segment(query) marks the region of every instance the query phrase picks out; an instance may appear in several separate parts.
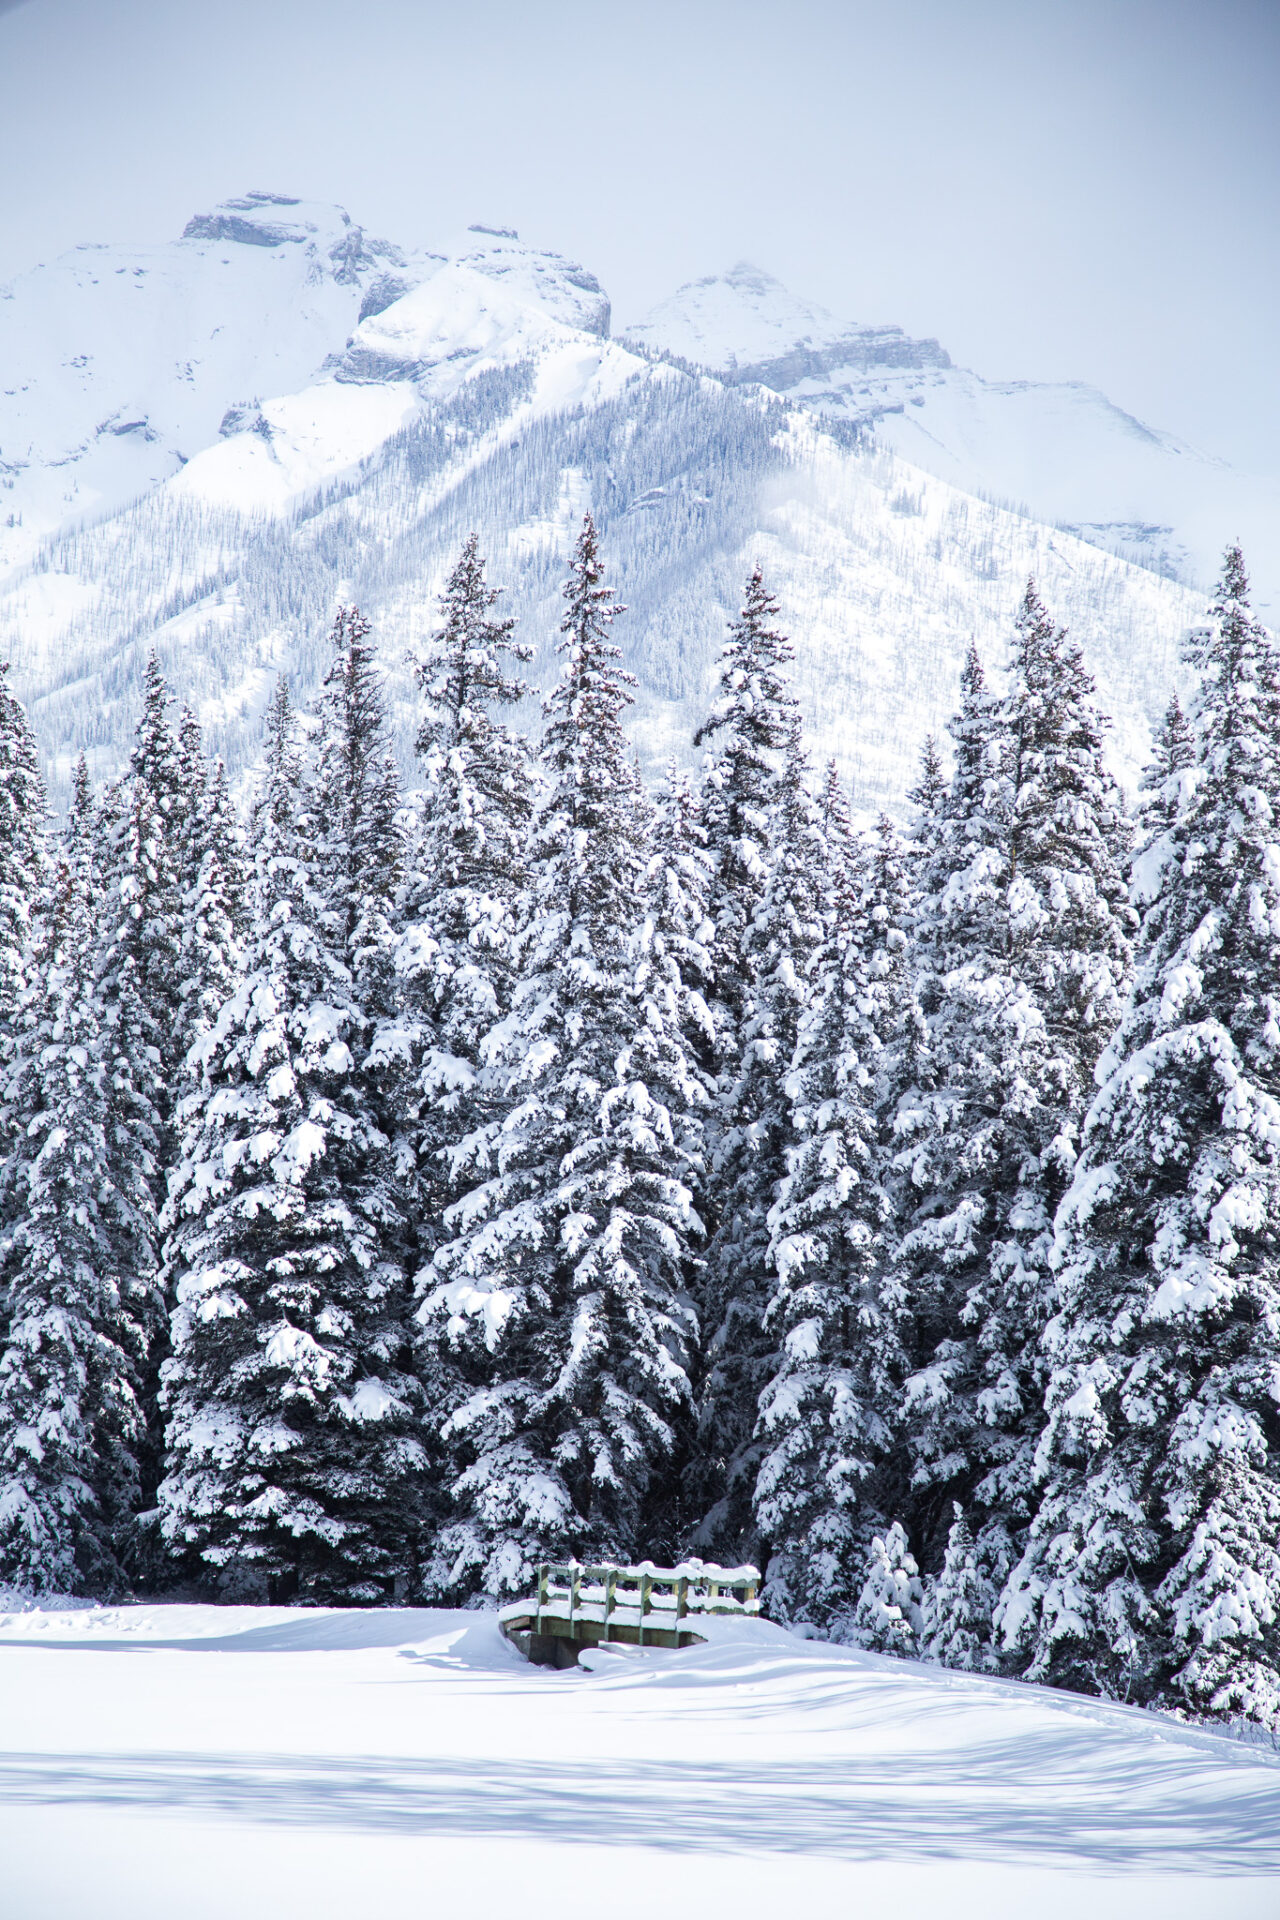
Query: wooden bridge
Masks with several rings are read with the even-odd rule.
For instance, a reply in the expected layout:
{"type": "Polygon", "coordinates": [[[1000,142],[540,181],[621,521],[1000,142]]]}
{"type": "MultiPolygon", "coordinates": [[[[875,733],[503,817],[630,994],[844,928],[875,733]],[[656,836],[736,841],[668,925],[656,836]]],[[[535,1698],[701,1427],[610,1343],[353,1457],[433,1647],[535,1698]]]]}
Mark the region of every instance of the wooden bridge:
{"type": "Polygon", "coordinates": [[[696,1630],[700,1615],[757,1616],[760,1573],[751,1566],[728,1569],[696,1559],[666,1570],[646,1561],[630,1568],[612,1564],[544,1563],[538,1567],[537,1597],[503,1607],[498,1617],[503,1633],[532,1663],[560,1667],[576,1665],[579,1648],[607,1641],[638,1646],[677,1648],[701,1642],[707,1637],[696,1630]]]}

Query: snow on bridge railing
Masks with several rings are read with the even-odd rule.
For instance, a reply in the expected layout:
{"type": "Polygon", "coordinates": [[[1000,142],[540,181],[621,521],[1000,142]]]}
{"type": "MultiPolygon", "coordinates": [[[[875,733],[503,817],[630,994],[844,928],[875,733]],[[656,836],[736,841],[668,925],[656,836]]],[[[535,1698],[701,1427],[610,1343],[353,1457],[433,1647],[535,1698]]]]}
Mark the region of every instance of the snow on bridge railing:
{"type": "Polygon", "coordinates": [[[535,1635],[550,1632],[597,1640],[625,1638],[643,1646],[647,1634],[662,1642],[679,1644],[681,1623],[706,1614],[753,1616],[758,1614],[760,1574],[753,1566],[729,1568],[692,1559],[672,1568],[661,1568],[648,1561],[627,1567],[611,1563],[547,1562],[538,1567],[536,1599],[503,1609],[503,1616],[522,1617],[535,1635]]]}

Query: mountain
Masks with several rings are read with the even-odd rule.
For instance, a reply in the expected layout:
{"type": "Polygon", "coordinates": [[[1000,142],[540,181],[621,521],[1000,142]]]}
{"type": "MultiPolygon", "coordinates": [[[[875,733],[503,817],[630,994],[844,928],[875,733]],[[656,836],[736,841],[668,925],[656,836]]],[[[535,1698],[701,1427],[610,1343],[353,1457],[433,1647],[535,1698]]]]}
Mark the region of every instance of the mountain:
{"type": "Polygon", "coordinates": [[[1273,531],[1280,522],[1280,482],[1240,472],[1133,418],[1088,385],[989,381],[954,365],[936,340],[911,339],[898,328],[855,326],[791,295],[780,283],[747,262],[728,271],[684,286],[624,335],[632,342],[736,384],[757,383],[830,420],[872,429],[879,444],[958,487],[1007,504],[1174,579],[1202,586],[1214,577],[1226,538],[1240,538],[1255,561],[1259,602],[1280,612],[1280,560],[1273,531]]]}
{"type": "Polygon", "coordinates": [[[179,241],[137,250],[85,244],[51,265],[39,266],[0,293],[0,571],[31,557],[44,537],[73,519],[121,506],[170,478],[191,457],[253,417],[261,396],[289,391],[311,379],[327,352],[365,315],[404,291],[428,268],[385,241],[367,238],[342,209],[254,192],[191,220],[179,241]]]}
{"type": "MultiPolygon", "coordinates": [[[[542,685],[555,675],[560,583],[575,526],[591,504],[628,617],[615,630],[640,683],[633,730],[644,761],[685,757],[746,572],[759,559],[785,610],[816,756],[834,755],[853,777],[860,806],[900,805],[924,733],[945,721],[970,636],[999,663],[1027,573],[1084,642],[1115,720],[1116,764],[1131,777],[1176,676],[1181,636],[1204,613],[1203,589],[1108,549],[1111,414],[1099,398],[1064,453],[1046,429],[1040,469],[1098,457],[1089,538],[994,502],[991,475],[941,473],[943,458],[907,460],[893,439],[972,395],[982,446],[1001,444],[1008,391],[959,373],[936,342],[835,322],[748,268],[680,292],[640,326],[612,337],[608,299],[588,270],[500,229],[474,228],[438,252],[411,254],[366,236],[342,211],[255,193],[194,217],[181,238],[139,254],[86,248],[17,280],[0,303],[10,390],[0,396],[0,458],[14,518],[0,591],[0,631],[59,792],[82,746],[99,776],[121,765],[133,725],[141,666],[150,647],[236,771],[251,763],[274,675],[286,670],[304,699],[322,672],[334,604],[353,598],[374,617],[391,685],[399,748],[410,770],[415,716],[406,651],[435,619],[435,596],[464,536],[474,526],[534,650],[542,685]]],[[[1048,422],[1062,389],[1029,389],[1048,422]]],[[[1187,472],[1217,471],[1188,454],[1187,472]]]]}

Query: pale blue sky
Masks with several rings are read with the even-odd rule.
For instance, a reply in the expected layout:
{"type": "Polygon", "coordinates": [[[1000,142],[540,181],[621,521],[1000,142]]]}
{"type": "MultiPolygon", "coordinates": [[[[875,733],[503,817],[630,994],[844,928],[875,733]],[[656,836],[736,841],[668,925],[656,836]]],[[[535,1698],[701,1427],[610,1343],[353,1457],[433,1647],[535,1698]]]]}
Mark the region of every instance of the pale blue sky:
{"type": "Polygon", "coordinates": [[[747,256],[844,316],[938,335],[956,359],[993,378],[1078,378],[1102,386],[1118,403],[1243,465],[1280,469],[1280,114],[1280,0],[788,0],[634,0],[571,5],[554,0],[211,0],[0,0],[0,279],[82,240],[145,240],[177,234],[191,211],[250,187],[341,201],[367,228],[413,244],[442,238],[474,219],[517,226],[525,237],[579,256],[603,278],[622,322],[688,279],[747,256]]]}

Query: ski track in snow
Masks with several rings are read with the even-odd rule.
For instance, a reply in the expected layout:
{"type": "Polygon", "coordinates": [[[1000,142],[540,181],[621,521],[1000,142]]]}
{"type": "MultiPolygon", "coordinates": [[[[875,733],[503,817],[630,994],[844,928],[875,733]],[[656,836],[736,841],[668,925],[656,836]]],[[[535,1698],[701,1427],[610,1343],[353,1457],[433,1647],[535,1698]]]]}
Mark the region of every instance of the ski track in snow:
{"type": "Polygon", "coordinates": [[[285,1915],[361,1912],[394,1900],[399,1910],[495,1915],[515,1907],[603,1905],[611,1915],[649,1914],[658,1902],[712,1901],[725,1913],[803,1902],[816,1915],[944,1900],[948,1914],[1122,1915],[1271,1915],[1280,1909],[1280,1767],[1270,1755],[1131,1710],[800,1641],[765,1623],[711,1622],[712,1644],[678,1653],[597,1652],[590,1672],[556,1674],[528,1667],[502,1640],[491,1614],[142,1606],[0,1616],[0,1909],[7,1920],[285,1915]]]}

